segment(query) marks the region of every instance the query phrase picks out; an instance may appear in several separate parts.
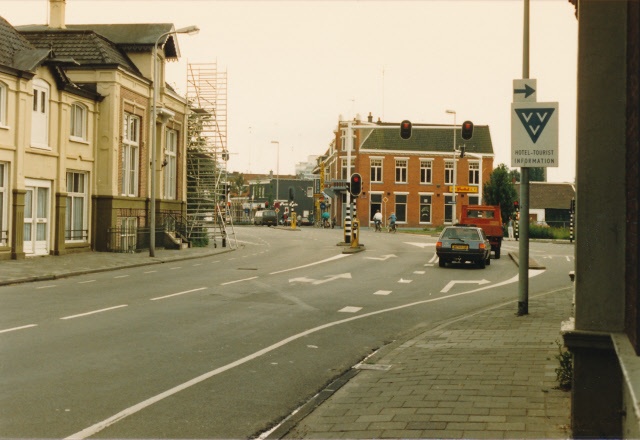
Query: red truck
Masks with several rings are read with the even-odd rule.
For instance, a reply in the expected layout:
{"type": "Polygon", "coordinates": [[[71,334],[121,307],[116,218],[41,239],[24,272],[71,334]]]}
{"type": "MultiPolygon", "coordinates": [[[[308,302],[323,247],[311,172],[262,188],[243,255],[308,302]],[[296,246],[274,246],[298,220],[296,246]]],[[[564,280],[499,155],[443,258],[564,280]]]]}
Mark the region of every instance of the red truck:
{"type": "Polygon", "coordinates": [[[504,232],[501,217],[500,206],[480,205],[462,205],[461,220],[461,224],[473,225],[482,228],[491,244],[492,249],[495,253],[495,258],[500,259],[500,250],[504,232]]]}

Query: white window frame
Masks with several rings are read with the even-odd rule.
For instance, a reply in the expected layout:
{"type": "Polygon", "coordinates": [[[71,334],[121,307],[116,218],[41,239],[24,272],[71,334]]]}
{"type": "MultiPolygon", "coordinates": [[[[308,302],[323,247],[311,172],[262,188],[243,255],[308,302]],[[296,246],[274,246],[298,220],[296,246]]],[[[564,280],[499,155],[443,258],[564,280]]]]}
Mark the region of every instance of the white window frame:
{"type": "Polygon", "coordinates": [[[469,185],[478,186],[480,185],[480,162],[476,161],[470,161],[469,164],[469,185]]]}
{"type": "Polygon", "coordinates": [[[454,185],[455,161],[451,160],[445,160],[445,166],[444,164],[445,171],[444,176],[445,180],[444,184],[447,185],[454,185]]]}
{"type": "Polygon", "coordinates": [[[433,174],[433,163],[432,159],[420,159],[420,184],[432,184],[433,174]]]}
{"type": "Polygon", "coordinates": [[[433,224],[433,193],[418,193],[419,201],[419,224],[433,224]],[[429,208],[429,221],[426,222],[422,220],[422,212],[423,206],[427,206],[428,204],[429,208]],[[429,197],[429,203],[423,203],[423,197],[429,197]]]}
{"type": "Polygon", "coordinates": [[[141,122],[141,117],[125,112],[123,119],[122,165],[122,196],[138,197],[139,165],[139,150],[141,122]]]}
{"type": "Polygon", "coordinates": [[[0,246],[7,246],[8,240],[8,212],[7,208],[8,204],[8,197],[9,193],[8,188],[8,169],[9,167],[7,162],[0,162],[0,246]],[[6,235],[1,234],[2,231],[6,232],[6,235]]]}
{"type": "Polygon", "coordinates": [[[49,104],[51,89],[49,84],[40,79],[36,79],[33,83],[32,120],[31,139],[31,147],[41,149],[51,150],[49,143],[50,108],[50,102],[49,104]],[[39,114],[44,113],[44,127],[39,128],[43,130],[44,138],[34,138],[34,130],[37,130],[35,114],[39,114]]]}
{"type": "MultiPolygon", "coordinates": [[[[341,129],[341,151],[345,152],[347,151],[346,144],[347,137],[346,135],[347,129],[341,129]]],[[[355,131],[351,131],[353,132],[352,137],[352,146],[351,151],[354,152],[355,150],[356,138],[355,131]]]]}
{"type": "Polygon", "coordinates": [[[7,119],[8,86],[4,83],[0,81],[0,128],[10,128],[6,125],[8,124],[7,119]]]}
{"type": "Polygon", "coordinates": [[[356,172],[355,171],[355,157],[351,157],[351,169],[347,172],[347,157],[342,157],[341,160],[341,179],[344,180],[349,180],[351,175],[356,172]],[[345,173],[347,173],[347,174],[345,178],[345,173]]]}
{"type": "Polygon", "coordinates": [[[370,158],[370,179],[371,183],[383,183],[383,158],[370,158]]]}
{"type": "Polygon", "coordinates": [[[395,158],[395,184],[408,184],[408,162],[409,162],[408,158],[395,158]]]}
{"type": "Polygon", "coordinates": [[[87,142],[87,134],[88,108],[84,105],[75,101],[71,106],[70,115],[70,138],[72,141],[87,142]]]}
{"type": "Polygon", "coordinates": [[[66,218],[65,225],[65,242],[86,242],[88,238],[88,208],[89,198],[87,173],[79,171],[67,170],[66,177],[67,205],[65,214],[66,218]],[[77,204],[81,201],[82,205],[82,218],[79,225],[75,223],[75,213],[77,204]],[[68,231],[74,231],[73,233],[68,231]]]}
{"type": "Polygon", "coordinates": [[[177,191],[177,160],[178,138],[178,132],[175,130],[166,129],[165,150],[165,159],[166,163],[164,166],[164,189],[166,199],[175,200],[177,191]]]}

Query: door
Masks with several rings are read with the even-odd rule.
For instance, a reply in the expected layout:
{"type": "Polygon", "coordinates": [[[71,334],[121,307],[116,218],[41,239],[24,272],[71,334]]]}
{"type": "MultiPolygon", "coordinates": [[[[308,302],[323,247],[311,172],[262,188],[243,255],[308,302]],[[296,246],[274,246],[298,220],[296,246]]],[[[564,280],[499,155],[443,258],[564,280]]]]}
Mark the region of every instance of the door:
{"type": "Polygon", "coordinates": [[[50,214],[51,181],[39,181],[27,179],[26,183],[26,187],[24,217],[24,250],[25,254],[38,255],[45,255],[49,254],[50,214]]]}

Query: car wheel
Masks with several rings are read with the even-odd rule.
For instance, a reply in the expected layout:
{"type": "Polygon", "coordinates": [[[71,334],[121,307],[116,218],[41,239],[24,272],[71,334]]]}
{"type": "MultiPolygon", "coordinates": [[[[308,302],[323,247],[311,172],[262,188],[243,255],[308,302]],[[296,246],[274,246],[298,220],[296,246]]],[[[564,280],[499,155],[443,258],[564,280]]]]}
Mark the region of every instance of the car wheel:
{"type": "Polygon", "coordinates": [[[439,267],[445,267],[446,263],[446,262],[443,258],[439,258],[439,267]]]}
{"type": "Polygon", "coordinates": [[[486,260],[482,259],[478,262],[478,264],[481,269],[485,269],[486,265],[486,260]]]}
{"type": "Polygon", "coordinates": [[[490,255],[486,260],[486,265],[490,265],[491,263],[490,255]]]}

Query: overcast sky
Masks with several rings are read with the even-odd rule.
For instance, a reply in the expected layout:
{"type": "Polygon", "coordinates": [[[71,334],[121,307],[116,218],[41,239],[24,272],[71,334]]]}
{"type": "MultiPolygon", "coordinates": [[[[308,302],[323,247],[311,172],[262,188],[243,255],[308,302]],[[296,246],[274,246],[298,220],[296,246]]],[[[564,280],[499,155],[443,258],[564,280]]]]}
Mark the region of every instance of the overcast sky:
{"type": "MultiPolygon", "coordinates": [[[[375,121],[398,122],[406,118],[415,123],[451,124],[454,116],[444,113],[448,108],[457,111],[457,123],[470,119],[477,125],[489,125],[497,163],[511,164],[510,106],[514,79],[522,78],[523,0],[325,1],[301,1],[127,0],[67,0],[66,24],[170,22],[177,28],[194,24],[201,28],[199,35],[178,37],[182,59],[169,65],[167,80],[186,94],[186,63],[217,63],[228,75],[228,142],[230,171],[266,172],[277,169],[275,140],[280,142],[280,174],[293,173],[295,162],[306,161],[308,156],[323,154],[333,138],[340,114],[349,119],[359,113],[364,119],[371,112],[375,121]]],[[[531,0],[531,44],[530,77],[537,79],[537,101],[559,101],[560,167],[548,169],[549,182],[575,181],[575,135],[577,28],[574,6],[566,0],[531,0]]],[[[48,0],[0,0],[0,14],[13,25],[47,23],[48,0]]]]}

